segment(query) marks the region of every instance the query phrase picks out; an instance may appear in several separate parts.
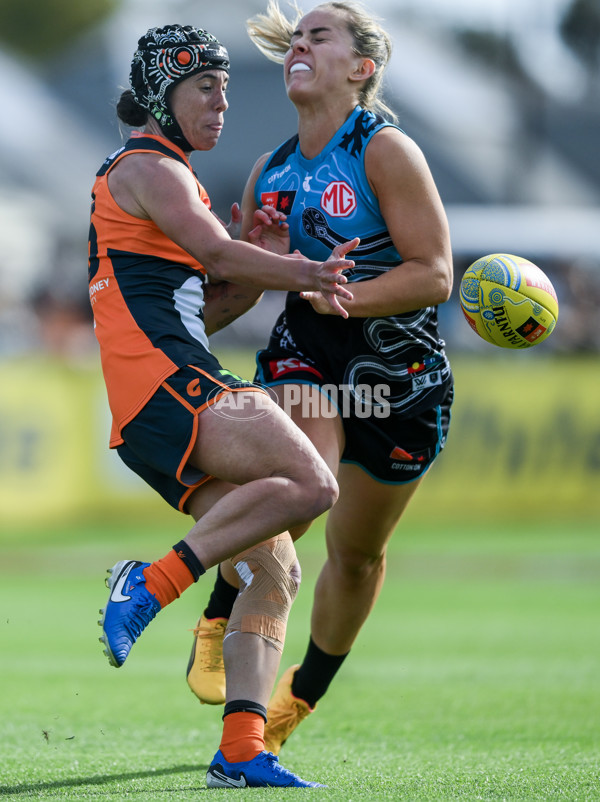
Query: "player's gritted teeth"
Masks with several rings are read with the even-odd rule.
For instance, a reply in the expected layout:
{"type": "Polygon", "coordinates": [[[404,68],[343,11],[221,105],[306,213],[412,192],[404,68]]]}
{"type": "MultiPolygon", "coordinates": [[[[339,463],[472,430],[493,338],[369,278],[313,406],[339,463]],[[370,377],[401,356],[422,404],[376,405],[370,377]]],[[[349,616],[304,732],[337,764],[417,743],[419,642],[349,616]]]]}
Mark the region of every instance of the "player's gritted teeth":
{"type": "Polygon", "coordinates": [[[288,68],[288,74],[291,75],[298,72],[308,72],[312,69],[306,64],[302,62],[295,62],[288,68]]]}

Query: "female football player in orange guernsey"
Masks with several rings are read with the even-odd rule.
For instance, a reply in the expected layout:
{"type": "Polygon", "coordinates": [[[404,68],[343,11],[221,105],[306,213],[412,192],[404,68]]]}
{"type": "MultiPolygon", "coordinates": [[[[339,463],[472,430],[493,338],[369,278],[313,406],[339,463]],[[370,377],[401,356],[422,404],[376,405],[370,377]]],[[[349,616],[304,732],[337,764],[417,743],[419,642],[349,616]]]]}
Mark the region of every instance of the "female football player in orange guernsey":
{"type": "MultiPolygon", "coordinates": [[[[452,262],[448,225],[441,201],[423,153],[407,135],[385,118],[391,114],[381,99],[382,76],[392,50],[387,33],[360,5],[350,2],[326,2],[290,22],[272,0],[265,13],[249,21],[250,36],[266,56],[282,63],[287,94],[298,111],[298,134],[256,162],[241,205],[246,222],[264,202],[286,211],[291,248],[322,259],[353,231],[362,238],[352,255],[356,266],[346,272],[355,298],[341,301],[350,318],[333,317],[320,292],[290,293],[266,348],[257,355],[259,381],[272,387],[296,424],[307,434],[338,479],[339,496],[326,522],[327,558],[316,584],[308,648],[303,662],[286,670],[267,709],[266,747],[276,753],[301,720],[312,712],[346,657],[374,605],[384,580],[387,543],[423,477],[444,445],[449,423],[454,382],[437,325],[437,305],[449,299],[452,283],[452,262]]],[[[229,564],[223,563],[209,603],[197,625],[187,681],[202,702],[223,702],[223,674],[219,667],[221,642],[237,580],[229,564]]],[[[282,250],[287,247],[286,232],[279,229],[282,250]]],[[[304,525],[291,531],[294,538],[306,530],[304,525]]]]}
{"type": "Polygon", "coordinates": [[[159,611],[175,599],[210,567],[230,558],[245,588],[231,611],[224,654],[228,688],[221,745],[207,772],[208,787],[279,786],[314,787],[278,764],[278,759],[264,750],[266,707],[278,669],[289,609],[297,591],[299,576],[294,547],[288,532],[330,507],[337,495],[336,480],[312,444],[263,390],[229,373],[209,351],[207,330],[221,324],[219,300],[229,287],[237,315],[253,304],[262,288],[322,291],[335,314],[341,313],[340,300],[352,300],[341,270],[354,264],[342,258],[358,241],[343,244],[330,259],[315,261],[296,254],[292,258],[269,251],[270,230],[265,221],[281,217],[274,210],[256,211],[251,238],[267,250],[233,239],[210,211],[210,202],[187,159],[193,150],[208,151],[216,145],[223,125],[229,67],[228,52],[210,33],[190,26],[173,25],[149,30],[140,40],[131,65],[131,89],[123,94],[116,110],[126,124],[144,128],[104,162],[94,183],[89,246],[90,299],[113,420],[111,443],[125,463],[176,508],[197,520],[185,538],[154,563],[122,559],[109,573],[110,596],[100,622],[105,652],[112,666],[121,667],[136,639],[159,611]],[[218,282],[204,317],[205,299],[211,295],[211,282],[218,282]]]}

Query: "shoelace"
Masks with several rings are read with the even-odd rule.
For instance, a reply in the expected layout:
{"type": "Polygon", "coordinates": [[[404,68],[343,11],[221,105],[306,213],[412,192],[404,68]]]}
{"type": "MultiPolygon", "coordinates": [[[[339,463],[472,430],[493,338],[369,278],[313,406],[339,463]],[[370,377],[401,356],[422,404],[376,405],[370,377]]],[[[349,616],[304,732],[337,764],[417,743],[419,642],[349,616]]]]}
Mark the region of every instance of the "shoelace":
{"type": "Polygon", "coordinates": [[[274,773],[283,776],[290,776],[293,780],[296,776],[291,772],[280,765],[278,757],[271,752],[268,752],[260,755],[260,762],[267,764],[271,764],[269,767],[274,773]]]}
{"type": "MultiPolygon", "coordinates": [[[[290,706],[276,711],[276,722],[273,721],[278,727],[282,725],[288,727],[295,724],[298,719],[302,720],[306,716],[307,712],[304,707],[294,700],[290,706]]],[[[273,711],[271,711],[271,720],[273,720],[273,711]]]]}
{"type": "Polygon", "coordinates": [[[215,653],[211,648],[210,638],[220,637],[220,632],[216,631],[207,631],[198,626],[193,629],[195,637],[200,639],[198,642],[199,649],[197,651],[197,656],[195,662],[197,669],[207,672],[220,671],[224,668],[222,652],[215,653]]]}
{"type": "Polygon", "coordinates": [[[130,607],[128,618],[124,623],[124,627],[133,640],[136,640],[151,620],[156,616],[158,609],[153,603],[151,598],[146,598],[141,595],[134,600],[132,599],[132,607],[130,607]]]}

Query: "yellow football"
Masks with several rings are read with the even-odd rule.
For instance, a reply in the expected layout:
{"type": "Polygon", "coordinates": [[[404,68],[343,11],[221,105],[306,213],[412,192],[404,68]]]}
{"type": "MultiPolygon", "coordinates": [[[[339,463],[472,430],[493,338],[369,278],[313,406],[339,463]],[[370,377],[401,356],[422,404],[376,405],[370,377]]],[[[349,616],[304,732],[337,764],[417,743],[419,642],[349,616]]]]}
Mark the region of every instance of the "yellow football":
{"type": "Polygon", "coordinates": [[[558,299],[552,283],[543,271],[529,260],[510,254],[498,253],[485,256],[477,260],[465,271],[460,284],[460,303],[467,322],[478,335],[489,343],[505,348],[520,349],[532,347],[544,341],[554,330],[558,317],[558,299]]]}

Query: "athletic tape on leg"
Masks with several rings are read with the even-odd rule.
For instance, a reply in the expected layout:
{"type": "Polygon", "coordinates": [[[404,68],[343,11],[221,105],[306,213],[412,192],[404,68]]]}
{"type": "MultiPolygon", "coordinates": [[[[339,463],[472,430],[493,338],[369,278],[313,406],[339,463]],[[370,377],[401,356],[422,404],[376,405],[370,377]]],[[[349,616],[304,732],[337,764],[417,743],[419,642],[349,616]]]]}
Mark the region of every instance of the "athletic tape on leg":
{"type": "Polygon", "coordinates": [[[292,603],[298,592],[300,576],[294,544],[287,532],[242,553],[231,560],[237,571],[242,583],[226,629],[225,638],[235,632],[241,632],[257,634],[272,643],[279,651],[283,650],[287,622],[292,603]]]}

